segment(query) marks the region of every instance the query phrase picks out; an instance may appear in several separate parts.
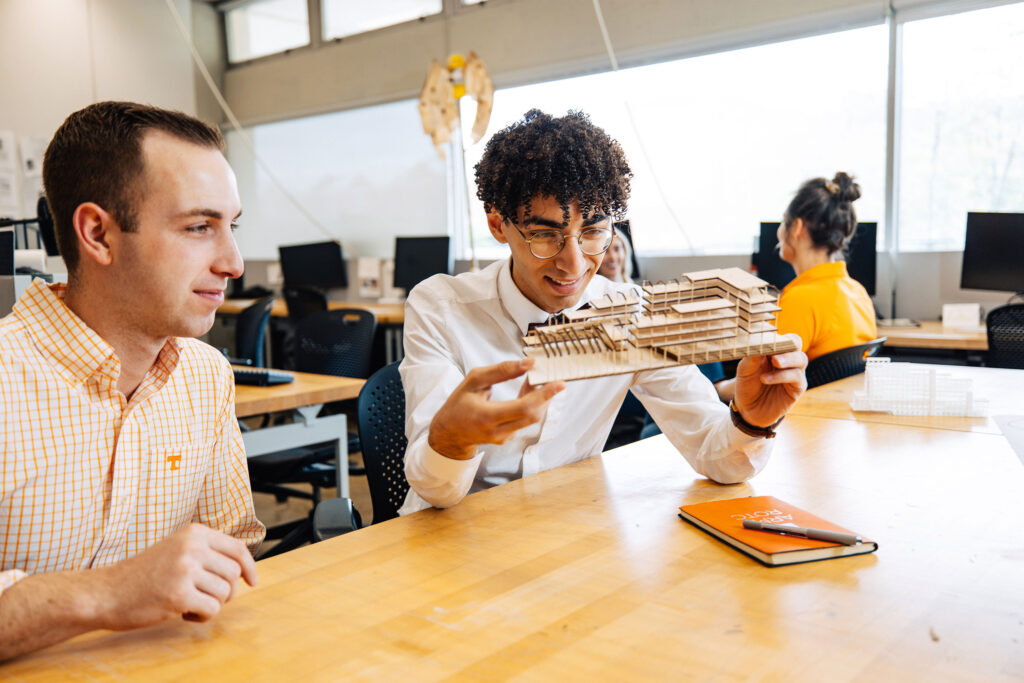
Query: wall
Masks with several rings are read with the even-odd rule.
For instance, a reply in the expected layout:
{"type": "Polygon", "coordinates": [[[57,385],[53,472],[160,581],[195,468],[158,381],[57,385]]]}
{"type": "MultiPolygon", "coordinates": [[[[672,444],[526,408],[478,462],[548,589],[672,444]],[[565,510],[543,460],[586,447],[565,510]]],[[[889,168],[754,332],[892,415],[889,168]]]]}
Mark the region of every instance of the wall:
{"type": "MultiPolygon", "coordinates": [[[[162,0],[2,0],[0,8],[0,128],[13,130],[19,136],[50,137],[68,114],[92,102],[110,99],[130,99],[195,113],[194,85],[189,54],[162,0]]],[[[187,25],[192,21],[190,0],[174,0],[187,25]]]]}
{"type": "MultiPolygon", "coordinates": [[[[483,57],[498,88],[608,69],[608,60],[591,2],[584,0],[492,0],[484,5],[461,8],[449,15],[438,16],[289,53],[230,68],[225,75],[226,98],[244,124],[258,123],[412,97],[418,94],[431,58],[442,59],[451,52],[475,50],[483,57]]],[[[829,27],[833,29],[881,21],[885,4],[880,0],[728,0],[603,0],[602,5],[612,42],[622,66],[648,63],[729,46],[771,41],[829,27]]]]}
{"type": "MultiPolygon", "coordinates": [[[[45,143],[69,114],[93,102],[105,100],[133,100],[195,113],[195,91],[189,54],[164,0],[0,0],[0,130],[13,132],[16,142],[29,137],[45,143]]],[[[41,180],[19,171],[14,175],[16,200],[3,202],[0,212],[21,217],[35,217],[35,206],[42,189],[41,180]]],[[[187,27],[191,22],[191,0],[173,0],[187,27]]],[[[210,119],[219,122],[219,114],[210,119]]]]}

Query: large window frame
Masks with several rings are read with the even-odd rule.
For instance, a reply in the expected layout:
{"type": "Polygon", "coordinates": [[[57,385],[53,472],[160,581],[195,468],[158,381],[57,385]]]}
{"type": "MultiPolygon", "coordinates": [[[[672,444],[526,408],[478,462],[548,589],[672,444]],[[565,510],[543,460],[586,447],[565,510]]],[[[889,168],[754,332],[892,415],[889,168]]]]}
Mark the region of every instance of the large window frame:
{"type": "MultiPolygon", "coordinates": [[[[888,71],[885,137],[885,202],[884,219],[887,227],[883,242],[878,245],[879,253],[888,252],[893,267],[900,251],[899,180],[901,145],[900,97],[903,87],[901,67],[904,28],[908,23],[1017,3],[1022,0],[892,0],[872,19],[857,18],[853,24],[838,21],[834,18],[812,19],[802,24],[765,31],[760,30],[741,35],[732,35],[710,40],[697,46],[680,47],[677,55],[661,55],[658,61],[709,54],[718,51],[740,49],[766,43],[793,40],[820,34],[873,25],[885,24],[888,28],[888,71]]],[[[309,0],[310,45],[306,49],[315,49],[323,43],[321,21],[321,0],[309,0]]],[[[486,11],[486,5],[466,5],[460,0],[443,0],[442,13],[426,20],[447,20],[457,13],[469,11],[486,11]]],[[[469,226],[463,211],[451,211],[452,228],[458,244],[466,244],[469,226]]],[[[579,74],[554,65],[550,77],[566,77],[579,74]]],[[[373,33],[391,30],[404,24],[375,29],[373,33]]],[[[491,0],[486,4],[500,4],[509,0],[491,0]]],[[[220,3],[219,9],[235,3],[220,3]]],[[[522,85],[513,81],[507,85],[522,85]]],[[[260,59],[275,58],[271,55],[260,59]]],[[[464,171],[470,175],[471,168],[464,171]]]]}

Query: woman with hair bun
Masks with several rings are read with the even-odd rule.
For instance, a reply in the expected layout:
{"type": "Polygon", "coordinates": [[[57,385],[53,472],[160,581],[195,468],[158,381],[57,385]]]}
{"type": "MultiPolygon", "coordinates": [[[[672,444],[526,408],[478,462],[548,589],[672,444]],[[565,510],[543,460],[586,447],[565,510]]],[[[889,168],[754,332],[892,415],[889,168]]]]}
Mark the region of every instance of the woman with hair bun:
{"type": "Polygon", "coordinates": [[[802,349],[810,360],[835,350],[871,341],[877,337],[876,316],[872,301],[863,286],[849,276],[843,254],[856,229],[857,221],[852,202],[860,197],[860,187],[849,174],[839,171],[831,181],[817,177],[804,183],[788,206],[778,232],[780,257],[793,266],[797,276],[783,289],[779,302],[781,309],[777,316],[777,328],[782,333],[797,333],[803,341],[802,349]]]}

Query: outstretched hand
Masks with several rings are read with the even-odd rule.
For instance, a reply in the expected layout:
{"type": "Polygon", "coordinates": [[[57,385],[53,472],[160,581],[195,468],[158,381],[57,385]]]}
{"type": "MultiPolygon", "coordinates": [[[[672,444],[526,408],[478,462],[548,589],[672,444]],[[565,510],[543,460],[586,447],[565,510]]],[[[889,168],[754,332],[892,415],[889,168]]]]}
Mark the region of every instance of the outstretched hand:
{"type": "MultiPolygon", "coordinates": [[[[757,356],[745,358],[738,364],[736,377],[734,403],[744,420],[753,426],[766,427],[781,419],[806,390],[807,384],[805,372],[808,360],[801,350],[770,356],[757,356]]],[[[798,336],[796,345],[801,346],[798,336]]]]}
{"type": "Polygon", "coordinates": [[[520,377],[533,366],[534,360],[529,358],[518,361],[510,361],[471,370],[434,417],[431,423],[428,443],[433,450],[449,458],[466,460],[473,457],[479,444],[504,444],[518,431],[541,420],[551,399],[565,388],[565,383],[560,381],[532,387],[528,381],[524,382],[517,398],[509,401],[490,401],[491,389],[494,385],[520,377]]]}

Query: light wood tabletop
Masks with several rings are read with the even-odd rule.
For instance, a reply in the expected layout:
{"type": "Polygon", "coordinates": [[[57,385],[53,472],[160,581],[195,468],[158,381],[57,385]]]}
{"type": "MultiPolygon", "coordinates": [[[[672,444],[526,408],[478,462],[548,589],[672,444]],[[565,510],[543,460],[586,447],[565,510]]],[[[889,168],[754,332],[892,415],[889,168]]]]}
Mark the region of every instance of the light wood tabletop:
{"type": "Polygon", "coordinates": [[[791,415],[781,429],[768,467],[748,484],[720,487],[696,475],[663,435],[470,496],[452,509],[423,511],[258,563],[260,585],[242,592],[207,624],[177,621],[135,632],[90,634],[3,665],[4,677],[181,679],[438,680],[1012,680],[1024,673],[1024,468],[1002,436],[791,415]],[[878,553],[769,569],[675,517],[680,504],[749,495],[773,495],[875,540],[878,553]]]}
{"type": "Polygon", "coordinates": [[[357,397],[366,380],[360,379],[289,371],[294,377],[294,381],[287,384],[268,386],[236,385],[235,409],[237,418],[293,409],[299,407],[349,399],[357,397]]]}
{"type": "MultiPolygon", "coordinates": [[[[351,308],[372,311],[380,324],[404,324],[404,303],[391,303],[328,301],[328,310],[351,308]]],[[[218,309],[218,314],[227,315],[237,315],[249,306],[256,302],[256,299],[227,299],[218,309]]],[[[276,299],[271,312],[274,317],[287,317],[287,306],[283,299],[276,299]]]]}
{"type": "MultiPolygon", "coordinates": [[[[866,375],[862,373],[808,390],[791,410],[789,414],[940,429],[1002,434],[992,417],[959,417],[901,416],[878,412],[853,411],[850,406],[854,393],[864,389],[866,375]]],[[[988,415],[1024,415],[1024,371],[1018,370],[965,366],[921,365],[954,377],[971,379],[974,398],[988,400],[988,415]]]]}
{"type": "Polygon", "coordinates": [[[912,348],[978,351],[986,351],[988,347],[986,329],[983,325],[967,329],[944,327],[940,321],[921,321],[919,327],[878,327],[878,336],[887,338],[884,346],[912,348]]]}

